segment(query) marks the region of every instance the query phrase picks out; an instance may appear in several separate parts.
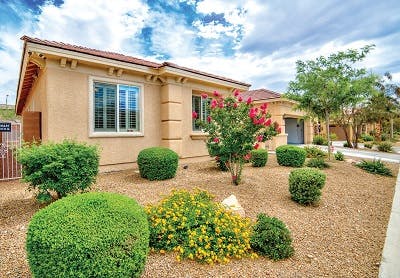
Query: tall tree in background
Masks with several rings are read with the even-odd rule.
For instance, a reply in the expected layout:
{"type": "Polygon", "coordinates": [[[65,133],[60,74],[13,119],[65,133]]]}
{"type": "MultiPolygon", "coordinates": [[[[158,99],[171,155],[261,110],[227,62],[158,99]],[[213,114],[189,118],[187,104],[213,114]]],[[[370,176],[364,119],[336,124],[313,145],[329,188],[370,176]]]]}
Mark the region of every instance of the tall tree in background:
{"type": "Polygon", "coordinates": [[[380,77],[373,74],[366,74],[366,70],[358,70],[358,76],[355,75],[349,83],[347,92],[346,93],[339,112],[332,116],[336,122],[341,126],[345,134],[348,145],[358,149],[358,140],[361,136],[362,126],[368,120],[368,116],[365,112],[366,107],[370,104],[370,100],[377,94],[376,85],[380,77]],[[351,129],[352,136],[351,138],[348,130],[351,129]]]}
{"type": "MultiPolygon", "coordinates": [[[[381,98],[385,98],[384,101],[385,107],[381,107],[381,113],[389,115],[390,127],[390,138],[394,138],[393,130],[393,126],[394,118],[400,114],[400,85],[393,82],[392,75],[388,72],[386,72],[381,80],[377,84],[377,86],[380,90],[382,95],[381,98]]],[[[377,134],[380,140],[380,134],[377,134]]],[[[379,130],[382,129],[380,125],[379,130]]]]}
{"type": "MultiPolygon", "coordinates": [[[[368,45],[358,50],[351,49],[332,54],[327,57],[321,56],[314,60],[300,61],[296,61],[296,69],[297,73],[294,81],[289,82],[287,97],[298,102],[298,108],[305,111],[310,115],[316,117],[325,119],[328,144],[331,147],[331,141],[329,127],[332,113],[340,113],[343,103],[348,100],[352,80],[365,74],[365,69],[360,69],[354,68],[354,64],[364,59],[365,57],[374,46],[368,45]]],[[[331,158],[331,150],[328,146],[328,157],[331,158]]]]}

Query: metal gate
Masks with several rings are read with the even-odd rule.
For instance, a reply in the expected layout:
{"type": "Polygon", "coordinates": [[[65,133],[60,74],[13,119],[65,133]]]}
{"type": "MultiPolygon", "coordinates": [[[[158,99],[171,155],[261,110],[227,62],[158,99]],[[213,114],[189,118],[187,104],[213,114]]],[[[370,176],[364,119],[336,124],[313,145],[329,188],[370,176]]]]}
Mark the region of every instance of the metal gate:
{"type": "Polygon", "coordinates": [[[0,122],[0,131],[1,135],[0,150],[0,181],[21,178],[22,167],[17,161],[17,151],[21,146],[21,124],[16,122],[0,122]]]}

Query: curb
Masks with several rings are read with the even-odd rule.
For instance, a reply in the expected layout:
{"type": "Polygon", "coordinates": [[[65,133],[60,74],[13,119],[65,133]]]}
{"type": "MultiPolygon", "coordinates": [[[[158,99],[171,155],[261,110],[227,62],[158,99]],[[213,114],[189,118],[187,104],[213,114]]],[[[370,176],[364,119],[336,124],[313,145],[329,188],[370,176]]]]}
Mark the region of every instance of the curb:
{"type": "Polygon", "coordinates": [[[390,217],[387,230],[386,237],[382,254],[382,258],[379,270],[379,278],[396,278],[400,277],[400,170],[399,168],[395,189],[392,206],[390,217]]]}

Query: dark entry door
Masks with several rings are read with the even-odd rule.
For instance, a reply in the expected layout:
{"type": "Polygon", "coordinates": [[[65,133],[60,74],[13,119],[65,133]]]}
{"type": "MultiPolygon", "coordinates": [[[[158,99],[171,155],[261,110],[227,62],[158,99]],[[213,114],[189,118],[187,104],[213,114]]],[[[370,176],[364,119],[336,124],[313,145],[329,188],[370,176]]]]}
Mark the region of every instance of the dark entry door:
{"type": "Polygon", "coordinates": [[[293,118],[286,118],[285,121],[285,130],[288,135],[288,144],[304,144],[304,121],[302,120],[297,119],[293,118]]]}

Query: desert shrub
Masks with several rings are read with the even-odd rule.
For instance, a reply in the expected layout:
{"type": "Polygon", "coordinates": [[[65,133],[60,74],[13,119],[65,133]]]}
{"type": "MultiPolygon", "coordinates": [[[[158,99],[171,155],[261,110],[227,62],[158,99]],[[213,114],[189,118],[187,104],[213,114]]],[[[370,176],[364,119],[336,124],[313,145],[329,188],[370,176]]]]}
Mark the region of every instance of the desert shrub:
{"type": "Polygon", "coordinates": [[[286,226],[282,221],[277,218],[273,217],[269,217],[263,213],[258,215],[256,224],[253,227],[251,238],[251,245],[254,250],[261,255],[266,256],[274,260],[278,260],[290,257],[294,252],[294,250],[291,244],[292,240],[290,232],[286,226]]]}
{"type": "Polygon", "coordinates": [[[257,150],[252,150],[251,153],[251,158],[252,166],[255,167],[263,167],[266,165],[268,158],[268,151],[264,149],[259,149],[257,150]]]}
{"type": "Polygon", "coordinates": [[[276,148],[276,153],[278,164],[283,166],[300,167],[304,164],[307,152],[305,150],[299,147],[290,145],[284,145],[276,148]]]}
{"type": "Polygon", "coordinates": [[[314,135],[313,140],[313,144],[316,145],[326,145],[328,144],[327,140],[324,136],[320,135],[314,135]]]}
{"type": "Polygon", "coordinates": [[[361,137],[362,140],[366,142],[374,141],[374,137],[368,134],[362,134],[361,137]]]}
{"type": "Polygon", "coordinates": [[[94,183],[98,173],[99,159],[99,152],[97,147],[69,140],[65,140],[60,143],[50,143],[38,145],[26,145],[20,149],[18,159],[22,166],[22,171],[23,179],[30,184],[30,188],[38,189],[38,194],[37,196],[39,201],[51,201],[50,191],[55,191],[60,199],[68,194],[87,189],[94,183]]]}
{"type": "Polygon", "coordinates": [[[381,134],[381,139],[380,137],[381,141],[386,141],[390,139],[390,135],[388,134],[383,133],[385,134],[381,134]]]}
{"type": "Polygon", "coordinates": [[[330,137],[332,141],[334,141],[338,139],[338,136],[334,133],[330,133],[330,137]]]}
{"type": "Polygon", "coordinates": [[[392,146],[393,146],[391,142],[387,141],[386,141],[379,143],[377,147],[379,151],[386,152],[392,152],[392,146]]]}
{"type": "Polygon", "coordinates": [[[315,203],[320,200],[321,193],[321,189],[325,186],[326,175],[322,172],[320,170],[308,168],[300,168],[292,171],[289,176],[289,191],[293,200],[301,204],[308,204],[315,203]]]}
{"type": "Polygon", "coordinates": [[[250,220],[229,212],[222,205],[212,201],[213,197],[206,192],[197,190],[193,193],[183,191],[174,191],[157,204],[146,208],[150,225],[150,247],[163,253],[166,251],[177,251],[177,261],[186,258],[211,264],[215,262],[222,263],[228,262],[231,258],[254,257],[257,255],[251,251],[250,241],[251,225],[250,220]]]}
{"type": "Polygon", "coordinates": [[[40,210],[33,216],[28,228],[26,247],[30,269],[34,277],[139,277],[143,271],[149,247],[149,233],[148,224],[144,210],[135,200],[122,195],[111,193],[96,193],[92,192],[67,197],[57,201],[45,208],[40,210]]]}
{"type": "Polygon", "coordinates": [[[368,172],[373,174],[377,174],[385,176],[391,176],[393,175],[390,169],[388,168],[379,160],[368,161],[362,160],[362,161],[356,164],[356,166],[368,172]]]}
{"type": "Polygon", "coordinates": [[[364,147],[370,149],[374,146],[373,145],[372,143],[364,143],[364,147]]]}
{"type": "Polygon", "coordinates": [[[316,168],[322,169],[329,168],[329,164],[325,162],[323,158],[318,157],[316,158],[311,158],[306,164],[307,167],[316,168]]]}
{"type": "Polygon", "coordinates": [[[343,142],[343,147],[350,148],[352,148],[352,145],[347,142],[345,142],[344,144],[343,142]]]}
{"type": "Polygon", "coordinates": [[[305,146],[304,149],[305,150],[307,154],[307,158],[325,158],[327,156],[326,152],[325,152],[317,147],[313,146],[305,146]]]}
{"type": "Polygon", "coordinates": [[[335,160],[340,161],[344,161],[344,154],[342,152],[338,151],[334,154],[335,160]]]}
{"type": "Polygon", "coordinates": [[[162,180],[169,179],[175,177],[177,170],[179,157],[177,153],[170,149],[162,147],[150,147],[152,148],[143,149],[139,154],[137,160],[141,177],[151,180],[162,180]]]}

